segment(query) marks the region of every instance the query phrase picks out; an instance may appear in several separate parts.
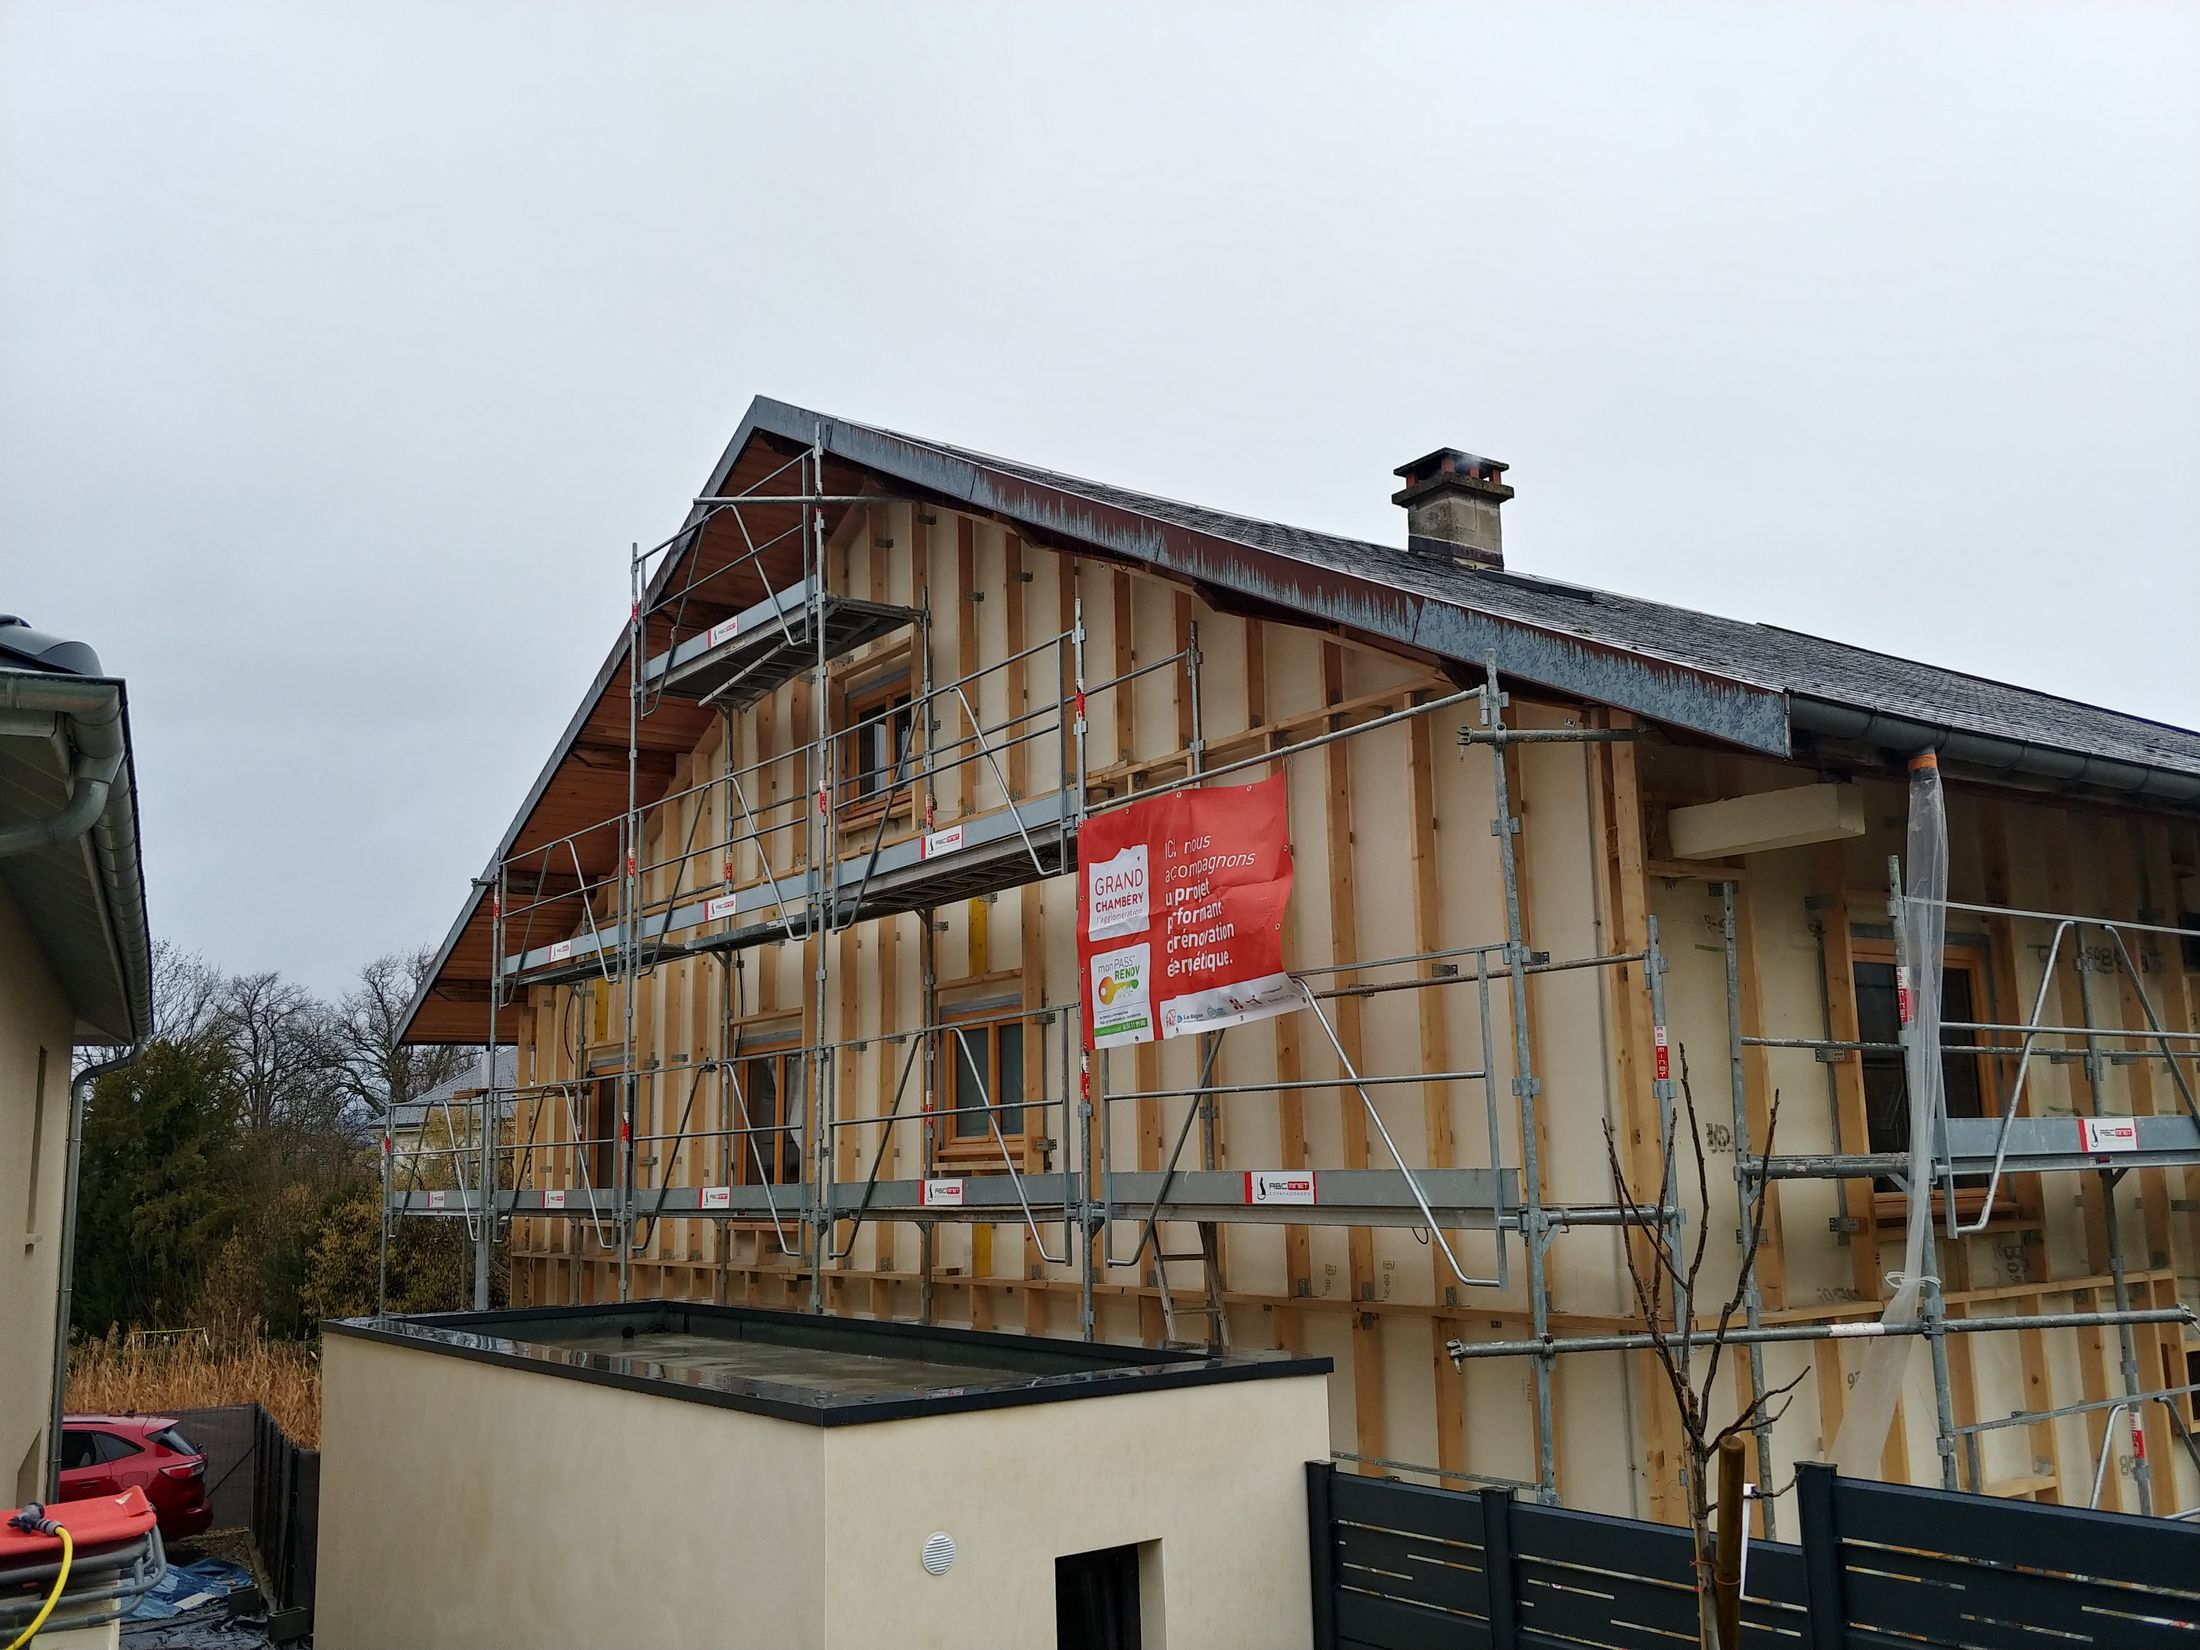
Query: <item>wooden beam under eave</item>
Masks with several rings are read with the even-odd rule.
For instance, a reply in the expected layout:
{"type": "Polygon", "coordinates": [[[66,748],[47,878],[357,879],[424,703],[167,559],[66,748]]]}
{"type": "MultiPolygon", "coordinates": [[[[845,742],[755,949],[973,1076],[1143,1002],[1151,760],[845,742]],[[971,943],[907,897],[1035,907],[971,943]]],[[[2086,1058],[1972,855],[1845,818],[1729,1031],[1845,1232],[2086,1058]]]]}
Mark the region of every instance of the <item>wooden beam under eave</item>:
{"type": "Polygon", "coordinates": [[[1672,810],[1667,816],[1669,841],[1674,858],[1685,861],[1712,860],[1863,836],[1865,828],[1862,794],[1856,785],[1844,783],[1827,783],[1733,797],[1672,810]]]}

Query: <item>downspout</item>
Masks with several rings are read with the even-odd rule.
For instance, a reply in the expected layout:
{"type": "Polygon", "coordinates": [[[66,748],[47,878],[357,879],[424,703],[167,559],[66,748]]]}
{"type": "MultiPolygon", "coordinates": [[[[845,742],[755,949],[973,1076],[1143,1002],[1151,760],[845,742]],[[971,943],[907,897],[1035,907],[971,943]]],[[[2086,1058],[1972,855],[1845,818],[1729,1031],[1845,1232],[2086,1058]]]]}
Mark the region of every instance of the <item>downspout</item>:
{"type": "Polygon", "coordinates": [[[72,1313],[75,1230],[85,1106],[91,1087],[103,1076],[136,1062],[145,1047],[142,1039],[116,1058],[88,1066],[72,1077],[63,1202],[61,1212],[61,1254],[54,1343],[51,1421],[47,1475],[47,1499],[59,1500],[60,1445],[64,1418],[70,1322],[72,1313]]]}
{"type": "Polygon", "coordinates": [[[73,678],[0,672],[0,734],[53,738],[66,730],[75,752],[71,764],[71,795],[61,809],[46,818],[0,827],[0,857],[67,844],[83,835],[101,817],[126,753],[119,685],[73,678]]]}

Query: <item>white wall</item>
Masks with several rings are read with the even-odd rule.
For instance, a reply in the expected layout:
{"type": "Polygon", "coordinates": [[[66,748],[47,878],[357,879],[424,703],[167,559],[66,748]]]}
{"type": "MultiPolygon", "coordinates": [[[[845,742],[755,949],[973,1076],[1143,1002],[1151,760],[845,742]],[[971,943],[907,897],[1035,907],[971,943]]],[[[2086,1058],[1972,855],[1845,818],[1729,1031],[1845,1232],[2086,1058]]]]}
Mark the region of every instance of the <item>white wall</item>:
{"type": "Polygon", "coordinates": [[[1330,1451],[1324,1378],[1312,1376],[1156,1391],[830,1429],[333,1334],[325,1339],[318,1640],[328,1650],[392,1646],[1048,1646],[1054,1644],[1054,1558],[1135,1541],[1160,1543],[1144,1623],[1148,1645],[1304,1646],[1311,1633],[1303,1463],[1330,1451]],[[944,1577],[923,1571],[921,1545],[935,1529],[954,1536],[961,1556],[944,1577]]]}
{"type": "Polygon", "coordinates": [[[1304,1462],[1328,1458],[1330,1439],[1326,1381],[1318,1375],[1170,1390],[833,1429],[828,1433],[828,1643],[848,1647],[1052,1646],[1056,1636],[1053,1560],[1060,1555],[1146,1542],[1144,1586],[1161,1608],[1141,1611],[1146,1645],[1288,1647],[1312,1640],[1304,1462]],[[922,1543],[936,1529],[955,1538],[958,1560],[944,1576],[929,1576],[920,1563],[922,1543]]]}

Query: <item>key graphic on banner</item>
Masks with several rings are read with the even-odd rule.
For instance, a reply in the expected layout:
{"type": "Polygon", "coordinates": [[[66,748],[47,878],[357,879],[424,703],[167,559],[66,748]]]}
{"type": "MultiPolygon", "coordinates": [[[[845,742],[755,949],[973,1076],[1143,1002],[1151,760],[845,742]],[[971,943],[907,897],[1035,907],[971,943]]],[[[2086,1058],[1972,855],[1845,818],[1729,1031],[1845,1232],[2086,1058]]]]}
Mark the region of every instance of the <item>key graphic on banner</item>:
{"type": "Polygon", "coordinates": [[[1176,791],[1095,816],[1079,832],[1079,950],[1085,976],[1087,1046],[1098,1049],[1214,1030],[1284,1012],[1303,1002],[1281,960],[1281,923],[1293,882],[1283,778],[1279,775],[1250,786],[1176,791]]]}

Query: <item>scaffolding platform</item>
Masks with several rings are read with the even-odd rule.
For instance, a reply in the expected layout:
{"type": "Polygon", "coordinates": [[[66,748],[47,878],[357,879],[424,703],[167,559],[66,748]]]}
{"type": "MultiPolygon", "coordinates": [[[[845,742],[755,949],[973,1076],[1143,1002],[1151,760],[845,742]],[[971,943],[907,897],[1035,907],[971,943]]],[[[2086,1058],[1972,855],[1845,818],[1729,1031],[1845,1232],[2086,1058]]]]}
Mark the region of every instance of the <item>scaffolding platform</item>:
{"type": "MultiPolygon", "coordinates": [[[[1316,1214],[1322,1222],[1362,1227],[1422,1227],[1428,1224],[1406,1175],[1396,1170],[1338,1170],[1305,1171],[1306,1191],[1295,1201],[1255,1201],[1251,1189],[1256,1176],[1240,1171],[1184,1170],[1172,1176],[1154,1171],[1105,1173],[1100,1179],[1104,1205],[1113,1218],[1143,1218],[1150,1213],[1160,1220],[1250,1224],[1303,1224],[1316,1214]]],[[[1516,1219],[1521,1210],[1517,1170],[1417,1169],[1413,1176],[1440,1226],[1452,1229],[1490,1228],[1493,1222],[1516,1219]]]]}
{"type": "MultiPolygon", "coordinates": [[[[1253,1176],[1241,1171],[1109,1172],[1100,1177],[1101,1200],[1086,1199],[1086,1177],[1078,1173],[987,1173],[919,1180],[850,1181],[830,1186],[825,1203],[834,1219],[1019,1223],[1032,1216],[1045,1224],[1071,1218],[1303,1225],[1314,1207],[1324,1222],[1372,1227],[1417,1228],[1427,1223],[1407,1176],[1395,1170],[1306,1170],[1309,1201],[1256,1201],[1253,1176]]],[[[800,1222],[808,1187],[793,1183],[767,1188],[761,1185],[638,1187],[631,1196],[636,1217],[800,1222]]],[[[1466,1169],[1420,1170],[1412,1176],[1442,1226],[1465,1231],[1515,1223],[1522,1211],[1517,1170],[1466,1169]]],[[[617,1198],[611,1189],[524,1190],[499,1192],[494,1203],[499,1215],[592,1218],[615,1213],[617,1198]]],[[[473,1192],[414,1190],[393,1195],[392,1210],[407,1214],[462,1216],[477,1212],[473,1192]]]]}
{"type": "MultiPolygon", "coordinates": [[[[833,866],[833,926],[938,906],[1062,874],[1074,866],[1073,798],[1064,792],[1024,801],[941,831],[908,838],[839,859],[833,866]]],[[[742,949],[805,933],[820,879],[804,871],[693,900],[644,916],[639,931],[639,964],[643,969],[686,956],[742,949]],[[706,934],[695,932],[720,922],[731,925],[706,934]]],[[[566,983],[605,973],[607,959],[621,956],[623,926],[614,923],[504,959],[502,977],[512,987],[566,983]]]]}
{"type": "MultiPolygon", "coordinates": [[[[2077,1169],[2120,1170],[2200,1165],[2200,1125],[2185,1114],[2134,1118],[2020,1117],[2010,1120],[2001,1165],[2004,1173],[2052,1172],[2077,1169]],[[2085,1150],[2081,1122],[2135,1123],[2136,1143],[2116,1150],[2085,1150]]],[[[1911,1163],[1908,1153],[1777,1155],[1763,1160],[1762,1172],[1771,1179],[1862,1178],[1907,1174],[1911,1163]]],[[[1933,1179],[1992,1174],[2002,1125],[1998,1118],[1950,1118],[1945,1121],[1945,1150],[1935,1155],[1933,1179]]]]}
{"type": "Polygon", "coordinates": [[[914,609],[859,600],[815,589],[812,579],[793,583],[747,609],[647,660],[643,686],[679,698],[720,702],[732,708],[746,708],[817,664],[821,656],[829,662],[919,619],[914,609]]]}

